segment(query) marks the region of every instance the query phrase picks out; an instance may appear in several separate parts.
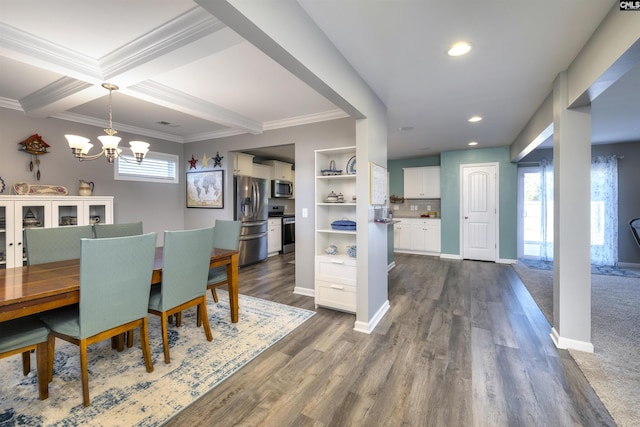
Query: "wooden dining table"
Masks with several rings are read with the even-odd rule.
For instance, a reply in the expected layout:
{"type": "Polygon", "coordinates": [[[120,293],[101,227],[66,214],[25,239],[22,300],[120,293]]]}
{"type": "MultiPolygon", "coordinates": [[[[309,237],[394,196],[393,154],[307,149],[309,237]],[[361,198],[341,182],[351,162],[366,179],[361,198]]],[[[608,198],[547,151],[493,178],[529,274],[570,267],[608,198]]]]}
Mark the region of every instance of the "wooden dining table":
{"type": "MultiPolygon", "coordinates": [[[[66,306],[79,302],[80,274],[80,259],[63,261],[4,269],[0,269],[0,322],[1,322],[66,306]]],[[[211,254],[210,268],[226,266],[227,270],[231,321],[234,323],[238,322],[238,251],[226,249],[213,248],[211,254]]],[[[163,247],[157,247],[155,253],[154,267],[150,286],[160,283],[162,278],[163,254],[163,247]]]]}

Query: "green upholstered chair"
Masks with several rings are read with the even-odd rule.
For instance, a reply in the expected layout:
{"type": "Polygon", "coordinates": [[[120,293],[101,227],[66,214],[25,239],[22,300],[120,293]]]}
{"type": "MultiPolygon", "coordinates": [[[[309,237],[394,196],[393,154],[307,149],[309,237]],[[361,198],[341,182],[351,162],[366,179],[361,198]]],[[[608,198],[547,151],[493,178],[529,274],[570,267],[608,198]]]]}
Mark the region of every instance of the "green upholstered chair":
{"type": "Polygon", "coordinates": [[[49,359],[47,355],[48,349],[48,343],[49,329],[36,316],[29,316],[0,323],[0,358],[3,358],[18,354],[22,354],[23,364],[23,373],[26,377],[30,370],[30,355],[31,351],[35,350],[37,359],[37,375],[39,387],[39,396],[41,400],[48,399],[48,384],[51,378],[50,368],[47,364],[49,359]]]}
{"type": "Polygon", "coordinates": [[[32,265],[80,258],[80,243],[82,238],[93,238],[92,226],[88,225],[86,226],[68,226],[49,228],[29,228],[25,229],[25,241],[27,256],[27,264],[32,265]]]}
{"type": "Polygon", "coordinates": [[[94,225],[94,229],[95,237],[98,238],[121,237],[139,235],[143,234],[143,223],[141,222],[118,224],[101,224],[99,223],[94,225]]]}
{"type": "MultiPolygon", "coordinates": [[[[241,227],[241,221],[221,220],[216,220],[213,236],[213,247],[217,248],[238,250],[241,227]]],[[[227,270],[226,266],[221,266],[209,270],[207,282],[207,289],[210,289],[215,302],[218,302],[218,299],[215,288],[228,284],[227,270]]]]}
{"type": "MultiPolygon", "coordinates": [[[[96,239],[83,239],[81,245],[80,270],[80,301],[78,306],[46,312],[40,315],[51,331],[51,335],[80,346],[80,360],[84,406],[88,406],[90,402],[88,383],[88,370],[87,347],[92,344],[122,334],[131,329],[140,328],[140,339],[144,361],[148,372],[152,372],[153,368],[148,339],[147,309],[149,297],[149,291],[155,256],[156,232],[137,236],[96,239]]],[[[53,358],[52,345],[48,357],[53,358]]]]}
{"type": "Polygon", "coordinates": [[[176,326],[180,326],[180,315],[181,311],[193,306],[198,306],[197,324],[203,323],[205,334],[208,341],[212,340],[206,307],[206,284],[211,256],[212,228],[178,231],[165,231],[164,236],[162,279],[160,286],[152,286],[149,300],[149,313],[160,315],[165,362],[170,363],[168,336],[168,316],[176,314],[176,326]]]}

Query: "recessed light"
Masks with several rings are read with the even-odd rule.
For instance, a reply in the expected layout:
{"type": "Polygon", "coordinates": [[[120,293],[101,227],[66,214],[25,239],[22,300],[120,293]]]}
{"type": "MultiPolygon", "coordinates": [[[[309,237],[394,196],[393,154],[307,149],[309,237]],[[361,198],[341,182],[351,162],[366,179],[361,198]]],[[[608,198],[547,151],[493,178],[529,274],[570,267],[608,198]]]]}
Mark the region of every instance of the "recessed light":
{"type": "Polygon", "coordinates": [[[467,144],[470,146],[474,146],[478,145],[478,142],[474,141],[472,141],[467,144]]]}
{"type": "Polygon", "coordinates": [[[415,128],[412,126],[403,126],[398,129],[401,131],[407,131],[412,130],[415,128]]]}
{"type": "Polygon", "coordinates": [[[447,54],[450,56],[459,56],[463,55],[467,53],[471,50],[471,44],[468,42],[464,41],[460,41],[455,43],[448,49],[447,54]]]}
{"type": "Polygon", "coordinates": [[[475,123],[473,122],[478,122],[482,120],[482,117],[478,116],[473,116],[468,119],[468,122],[475,123]]]}

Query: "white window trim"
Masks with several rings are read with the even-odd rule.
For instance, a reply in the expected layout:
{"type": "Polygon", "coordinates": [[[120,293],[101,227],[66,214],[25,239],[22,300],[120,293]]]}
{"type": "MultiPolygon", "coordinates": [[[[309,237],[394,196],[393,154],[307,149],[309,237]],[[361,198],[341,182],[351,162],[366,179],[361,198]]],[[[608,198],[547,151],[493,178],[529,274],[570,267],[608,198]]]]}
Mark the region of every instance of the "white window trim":
{"type": "MultiPolygon", "coordinates": [[[[133,181],[177,184],[179,183],[180,169],[179,156],[173,154],[154,152],[149,151],[147,154],[141,165],[143,172],[144,170],[144,164],[145,160],[150,159],[163,160],[169,162],[174,162],[175,166],[175,176],[172,178],[163,178],[145,175],[144,173],[139,175],[133,174],[128,174],[120,173],[119,162],[121,161],[117,157],[114,164],[114,180],[133,181]]],[[[120,154],[121,156],[126,157],[127,160],[135,162],[135,158],[131,155],[127,154],[120,154]]]]}

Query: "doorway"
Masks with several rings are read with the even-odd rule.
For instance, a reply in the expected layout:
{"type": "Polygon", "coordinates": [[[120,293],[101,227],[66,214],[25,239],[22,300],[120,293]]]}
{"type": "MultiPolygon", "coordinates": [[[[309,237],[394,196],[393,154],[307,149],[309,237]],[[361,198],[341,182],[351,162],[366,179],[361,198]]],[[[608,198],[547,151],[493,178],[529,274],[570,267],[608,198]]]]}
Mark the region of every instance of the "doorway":
{"type": "Polygon", "coordinates": [[[499,169],[497,163],[484,163],[482,164],[464,164],[460,166],[461,186],[461,225],[462,255],[463,259],[490,261],[497,262],[498,246],[497,228],[498,208],[498,173],[499,169]]]}

